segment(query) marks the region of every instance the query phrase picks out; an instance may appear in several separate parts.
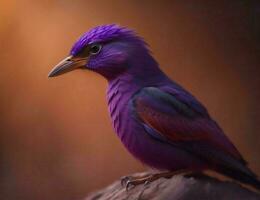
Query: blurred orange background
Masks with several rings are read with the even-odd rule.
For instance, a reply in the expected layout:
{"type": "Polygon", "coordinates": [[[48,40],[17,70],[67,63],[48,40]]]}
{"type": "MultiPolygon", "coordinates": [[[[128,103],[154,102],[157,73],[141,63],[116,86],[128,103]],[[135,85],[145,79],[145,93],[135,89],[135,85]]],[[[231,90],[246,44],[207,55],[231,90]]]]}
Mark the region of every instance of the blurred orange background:
{"type": "Polygon", "coordinates": [[[47,74],[57,62],[67,55],[72,45],[80,35],[92,27],[102,24],[117,23],[134,29],[146,39],[161,67],[167,74],[188,89],[205,104],[213,117],[217,120],[248,162],[253,170],[260,175],[260,103],[260,5],[259,1],[189,1],[118,1],[87,1],[83,0],[69,1],[48,1],[24,0],[18,1],[0,0],[0,7],[0,90],[0,112],[1,143],[0,150],[0,170],[1,186],[0,199],[53,200],[65,200],[82,198],[88,193],[104,186],[123,175],[147,169],[126,151],[113,131],[107,110],[105,91],[107,83],[102,77],[91,72],[77,70],[54,79],[48,79],[47,74]]]}

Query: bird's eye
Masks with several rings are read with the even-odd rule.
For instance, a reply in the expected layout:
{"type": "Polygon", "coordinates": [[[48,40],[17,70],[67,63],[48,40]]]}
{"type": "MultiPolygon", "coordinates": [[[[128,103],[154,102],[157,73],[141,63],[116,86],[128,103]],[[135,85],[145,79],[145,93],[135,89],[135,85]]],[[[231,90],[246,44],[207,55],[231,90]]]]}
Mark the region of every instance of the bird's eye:
{"type": "Polygon", "coordinates": [[[102,47],[100,44],[93,44],[90,48],[90,54],[94,55],[99,53],[102,47]]]}

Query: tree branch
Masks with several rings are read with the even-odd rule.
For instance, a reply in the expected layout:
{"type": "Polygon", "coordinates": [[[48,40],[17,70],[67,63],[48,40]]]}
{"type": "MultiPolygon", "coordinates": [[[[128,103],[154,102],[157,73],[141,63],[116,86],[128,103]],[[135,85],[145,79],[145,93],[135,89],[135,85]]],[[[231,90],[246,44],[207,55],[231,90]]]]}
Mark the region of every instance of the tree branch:
{"type": "MultiPolygon", "coordinates": [[[[251,190],[247,189],[238,184],[234,182],[228,181],[221,181],[215,178],[200,174],[201,175],[196,175],[188,176],[178,175],[173,177],[169,179],[161,178],[147,185],[139,185],[133,188],[128,191],[126,191],[125,187],[121,185],[120,180],[113,183],[109,186],[99,191],[93,193],[84,199],[86,200],[111,200],[109,199],[118,200],[137,200],[135,199],[144,200],[260,200],[260,194],[251,190]]],[[[133,176],[139,175],[143,175],[144,173],[133,174],[133,176]]]]}

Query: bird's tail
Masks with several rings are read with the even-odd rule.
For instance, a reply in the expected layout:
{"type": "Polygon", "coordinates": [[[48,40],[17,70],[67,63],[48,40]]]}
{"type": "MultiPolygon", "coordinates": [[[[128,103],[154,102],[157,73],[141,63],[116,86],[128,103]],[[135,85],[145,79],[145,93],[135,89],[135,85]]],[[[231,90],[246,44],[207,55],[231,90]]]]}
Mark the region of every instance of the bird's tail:
{"type": "Polygon", "coordinates": [[[254,172],[248,168],[247,164],[243,159],[239,160],[228,154],[224,154],[223,152],[217,151],[212,152],[214,153],[210,152],[212,156],[210,157],[215,159],[215,163],[217,163],[214,168],[215,168],[215,172],[216,171],[231,178],[240,182],[243,183],[250,185],[256,189],[260,191],[260,181],[257,176],[254,172]]]}
{"type": "Polygon", "coordinates": [[[239,181],[239,182],[247,184],[253,186],[255,189],[260,190],[260,182],[257,177],[247,166],[243,166],[243,169],[241,170],[232,168],[226,168],[226,167],[216,170],[223,174],[234,179],[235,180],[239,181]]]}

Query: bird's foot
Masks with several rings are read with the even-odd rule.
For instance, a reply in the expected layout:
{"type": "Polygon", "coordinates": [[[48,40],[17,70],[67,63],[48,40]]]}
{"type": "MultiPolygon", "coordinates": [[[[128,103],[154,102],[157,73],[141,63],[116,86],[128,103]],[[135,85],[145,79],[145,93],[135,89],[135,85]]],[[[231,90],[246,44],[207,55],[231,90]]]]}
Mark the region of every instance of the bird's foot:
{"type": "Polygon", "coordinates": [[[154,174],[149,174],[142,176],[135,177],[133,176],[126,176],[121,179],[121,185],[126,187],[127,192],[128,191],[138,185],[142,184],[147,185],[152,182],[160,178],[171,178],[173,176],[177,174],[182,173],[182,171],[176,171],[174,172],[165,172],[154,174]]]}
{"type": "Polygon", "coordinates": [[[140,176],[126,176],[121,179],[121,184],[123,187],[124,185],[127,191],[128,191],[138,185],[145,183],[146,179],[151,176],[149,173],[148,175],[140,176]]]}

